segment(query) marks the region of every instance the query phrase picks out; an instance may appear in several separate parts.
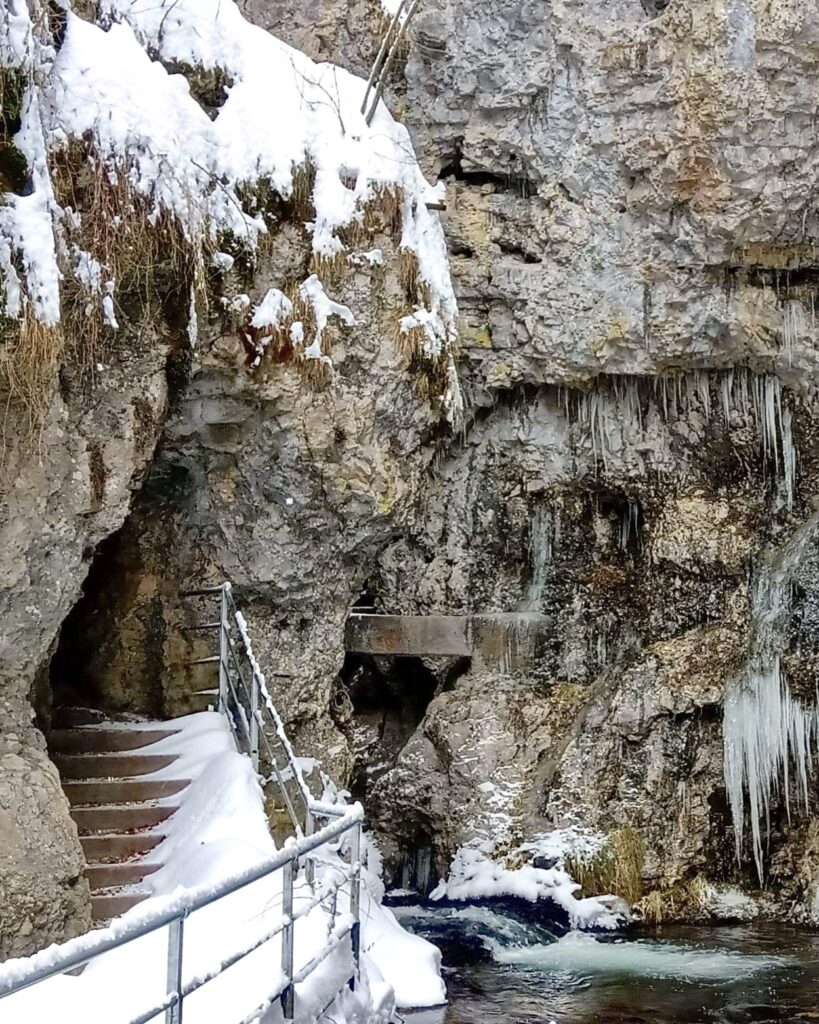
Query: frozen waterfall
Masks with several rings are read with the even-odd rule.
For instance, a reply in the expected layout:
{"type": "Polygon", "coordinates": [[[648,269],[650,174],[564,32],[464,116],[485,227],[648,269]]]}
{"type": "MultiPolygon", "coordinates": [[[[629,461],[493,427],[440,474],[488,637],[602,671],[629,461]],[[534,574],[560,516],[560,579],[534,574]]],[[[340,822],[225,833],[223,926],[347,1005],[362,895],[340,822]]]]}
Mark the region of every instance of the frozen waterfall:
{"type": "Polygon", "coordinates": [[[751,648],[744,669],[727,684],[724,711],[724,766],[726,785],[734,824],[738,855],[740,855],[745,823],[746,796],[756,864],[760,882],[764,881],[762,822],[768,830],[773,802],[784,799],[789,819],[793,797],[806,808],[812,761],[819,745],[819,710],[816,703],[808,709],[793,697],[779,659],[787,641],[787,629],[792,615],[795,573],[807,544],[813,539],[819,516],[814,516],[797,531],[776,559],[760,567],[754,586],[751,648]]]}

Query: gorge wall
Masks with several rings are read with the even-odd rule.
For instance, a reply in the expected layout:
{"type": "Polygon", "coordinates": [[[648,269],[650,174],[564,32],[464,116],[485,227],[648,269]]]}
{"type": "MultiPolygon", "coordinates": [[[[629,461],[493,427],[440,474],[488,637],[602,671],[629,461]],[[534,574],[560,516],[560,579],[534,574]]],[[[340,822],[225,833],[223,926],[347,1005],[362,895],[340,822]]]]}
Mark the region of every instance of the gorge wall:
{"type": "MultiPolygon", "coordinates": [[[[388,212],[373,222],[365,247],[383,250],[384,264],[358,263],[334,279],[332,297],[355,311],[356,325],[329,329],[333,377],[282,361],[248,376],[233,299],[246,293],[252,305],[309,268],[310,250],[292,210],[254,267],[239,265],[211,281],[212,316],[200,315],[197,347],[180,367],[180,318],[171,312],[113,349],[94,380],[75,381],[67,363],[36,451],[10,423],[3,469],[0,813],[13,823],[0,840],[0,871],[12,916],[0,954],[17,952],[86,924],[81,854],[39,730],[46,729],[52,690],[95,701],[111,710],[154,714],[187,711],[198,680],[182,664],[201,649],[181,642],[179,628],[192,618],[178,591],[186,585],[233,579],[258,649],[300,753],[320,755],[323,770],[363,794],[393,877],[400,878],[403,849],[429,849],[437,877],[460,845],[479,839],[500,858],[528,837],[554,829],[635,830],[644,842],[643,891],[674,889],[697,878],[759,886],[747,837],[739,866],[723,766],[723,700],[753,646],[753,569],[809,524],[790,576],[790,614],[778,638],[782,664],[794,698],[812,706],[819,642],[812,502],[819,493],[816,294],[819,14],[796,0],[449,0],[420,7],[389,89],[389,106],[408,125],[427,177],[448,185],[443,221],[460,312],[458,371],[467,406],[457,429],[448,424],[440,401],[446,384],[395,339],[394,314],[412,285],[399,263],[400,230],[388,212]],[[399,669],[383,660],[345,662],[342,629],[358,599],[393,613],[543,612],[554,626],[532,669],[502,676],[439,658],[399,669]],[[19,865],[26,859],[42,899],[25,911],[19,865]]],[[[376,0],[245,0],[244,14],[315,57],[366,74],[385,20],[376,0]]],[[[814,902],[817,807],[774,808],[766,870],[780,915],[796,903],[806,915],[814,902]]]]}

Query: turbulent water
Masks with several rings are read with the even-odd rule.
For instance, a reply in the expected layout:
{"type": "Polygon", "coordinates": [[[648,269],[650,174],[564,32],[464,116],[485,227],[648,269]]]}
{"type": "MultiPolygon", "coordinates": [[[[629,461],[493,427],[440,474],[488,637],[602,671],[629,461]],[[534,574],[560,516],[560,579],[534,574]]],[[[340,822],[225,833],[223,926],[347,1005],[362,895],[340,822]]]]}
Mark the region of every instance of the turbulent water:
{"type": "Polygon", "coordinates": [[[819,1021],[819,934],[779,926],[677,927],[623,937],[606,938],[574,933],[560,935],[547,925],[539,925],[514,914],[476,906],[427,909],[415,906],[395,909],[403,924],[442,946],[449,1000],[447,1007],[407,1014],[407,1024],[677,1024],[799,1024],[819,1021]]]}

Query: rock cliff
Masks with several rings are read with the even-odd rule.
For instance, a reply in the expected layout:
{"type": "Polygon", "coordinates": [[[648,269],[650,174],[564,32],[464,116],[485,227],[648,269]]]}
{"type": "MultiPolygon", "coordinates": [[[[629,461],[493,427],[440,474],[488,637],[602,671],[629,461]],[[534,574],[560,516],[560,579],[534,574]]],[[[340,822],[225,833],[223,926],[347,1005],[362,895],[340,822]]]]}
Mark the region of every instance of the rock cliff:
{"type": "MultiPolygon", "coordinates": [[[[723,769],[722,707],[727,684],[741,671],[752,638],[752,575],[764,552],[782,548],[810,515],[819,489],[816,298],[818,13],[799,0],[446,0],[421,5],[389,87],[389,104],[408,125],[426,175],[448,185],[444,223],[461,317],[458,371],[467,401],[463,424],[453,431],[440,404],[445,385],[395,335],[395,310],[406,304],[408,282],[394,221],[376,218],[366,244],[385,258],[348,267],[334,284],[334,297],[355,311],[357,323],[329,333],[332,376],[275,360],[250,377],[229,304],[246,291],[252,304],[309,269],[310,247],[291,215],[245,278],[236,269],[210,283],[216,315],[200,318],[196,353],[179,375],[177,328],[167,324],[112,352],[93,381],[65,378],[34,449],[8,423],[2,509],[2,743],[0,811],[12,817],[24,848],[35,850],[43,899],[0,952],[13,952],[84,923],[80,853],[29,709],[46,727],[51,687],[72,686],[112,709],[176,713],[199,682],[182,664],[199,651],[178,638],[190,615],[177,593],[187,583],[233,579],[301,752],[321,751],[323,767],[364,794],[395,877],[407,847],[430,849],[440,874],[459,845],[488,837],[500,852],[532,834],[576,824],[603,833],[630,826],[644,838],[643,890],[668,889],[698,877],[757,885],[749,846],[738,868],[723,769]],[[553,634],[532,670],[500,678],[462,664],[420,661],[402,675],[390,663],[345,664],[342,623],[360,595],[389,613],[543,612],[553,634]]],[[[366,74],[386,19],[376,0],[244,0],[245,15],[315,57],[366,74]]],[[[794,605],[780,653],[795,696],[811,705],[818,643],[809,543],[793,582],[794,605]]],[[[769,867],[786,902],[811,902],[814,797],[793,833],[775,810],[769,867]]],[[[14,838],[0,862],[19,867],[14,838]]]]}

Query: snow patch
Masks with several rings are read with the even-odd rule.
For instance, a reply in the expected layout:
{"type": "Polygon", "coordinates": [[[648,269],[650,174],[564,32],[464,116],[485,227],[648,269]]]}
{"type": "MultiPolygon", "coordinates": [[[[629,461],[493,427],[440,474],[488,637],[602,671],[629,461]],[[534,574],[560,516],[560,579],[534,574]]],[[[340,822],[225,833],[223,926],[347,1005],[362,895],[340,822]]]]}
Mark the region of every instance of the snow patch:
{"type": "MultiPolygon", "coordinates": [[[[433,900],[445,899],[459,901],[504,897],[516,897],[532,902],[549,899],[567,913],[571,928],[615,930],[627,922],[629,915],[622,900],[613,895],[579,898],[574,895],[580,888],[565,869],[563,862],[569,851],[566,833],[556,832],[514,849],[504,860],[495,858],[485,843],[463,846],[456,852],[447,880],[442,880],[429,897],[433,900]],[[554,861],[547,867],[537,867],[521,860],[543,856],[545,864],[554,861]]],[[[595,840],[583,840],[591,850],[595,840]]]]}

